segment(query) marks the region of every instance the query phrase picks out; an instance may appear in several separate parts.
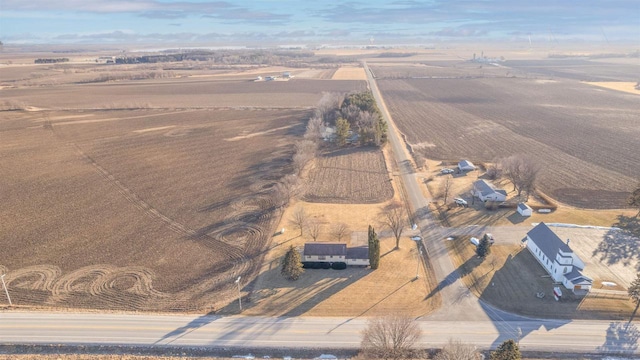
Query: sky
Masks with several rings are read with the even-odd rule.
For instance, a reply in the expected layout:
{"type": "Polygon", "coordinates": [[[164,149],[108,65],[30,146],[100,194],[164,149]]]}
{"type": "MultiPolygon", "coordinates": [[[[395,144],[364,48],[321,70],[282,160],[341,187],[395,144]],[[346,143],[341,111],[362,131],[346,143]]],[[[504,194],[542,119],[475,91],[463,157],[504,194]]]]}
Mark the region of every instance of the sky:
{"type": "Polygon", "coordinates": [[[126,44],[230,44],[243,45],[270,44],[291,45],[314,44],[361,44],[418,43],[464,41],[558,42],[562,41],[609,42],[630,42],[640,45],[640,0],[436,0],[422,1],[402,0],[392,1],[370,0],[365,1],[293,0],[84,0],[0,0],[0,41],[6,44],[126,44]]]}

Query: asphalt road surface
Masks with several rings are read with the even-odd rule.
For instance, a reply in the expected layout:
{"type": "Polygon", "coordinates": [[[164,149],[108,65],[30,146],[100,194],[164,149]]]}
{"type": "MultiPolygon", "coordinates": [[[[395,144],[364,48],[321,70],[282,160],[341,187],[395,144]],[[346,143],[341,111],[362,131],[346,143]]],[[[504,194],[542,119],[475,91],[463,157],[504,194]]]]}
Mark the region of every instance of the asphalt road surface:
{"type": "MultiPolygon", "coordinates": [[[[361,332],[367,321],[361,318],[320,318],[298,317],[291,318],[233,317],[170,315],[150,315],[74,313],[4,312],[0,316],[0,338],[3,343],[42,344],[91,344],[145,346],[249,347],[280,348],[359,348],[361,332]]],[[[523,350],[564,351],[581,352],[631,352],[637,349],[636,341],[638,332],[634,325],[625,323],[616,324],[617,328],[613,329],[608,321],[546,321],[532,320],[501,322],[481,321],[423,321],[419,322],[424,334],[420,345],[427,347],[440,347],[450,339],[459,339],[482,348],[495,347],[508,338],[517,338],[517,328],[521,329],[520,345],[523,350]],[[617,336],[607,336],[615,332],[617,336]]]]}

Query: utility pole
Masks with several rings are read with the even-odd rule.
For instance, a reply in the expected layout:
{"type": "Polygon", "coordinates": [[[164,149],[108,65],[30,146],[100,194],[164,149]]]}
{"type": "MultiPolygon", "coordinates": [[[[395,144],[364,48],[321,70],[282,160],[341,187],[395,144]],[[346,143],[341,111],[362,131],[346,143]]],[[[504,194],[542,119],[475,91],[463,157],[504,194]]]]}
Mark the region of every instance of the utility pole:
{"type": "Polygon", "coordinates": [[[417,257],[417,263],[416,274],[415,279],[417,280],[419,278],[419,274],[420,264],[422,256],[422,250],[420,247],[419,252],[419,253],[417,257]]]}
{"type": "Polygon", "coordinates": [[[241,294],[240,284],[241,276],[240,276],[236,279],[235,283],[237,284],[238,288],[238,295],[239,309],[241,313],[242,311],[241,294]]]}
{"type": "Polygon", "coordinates": [[[4,278],[6,274],[2,274],[0,277],[0,278],[2,281],[3,287],[9,302],[9,305],[12,306],[12,304],[7,288],[5,283],[4,278]]]}

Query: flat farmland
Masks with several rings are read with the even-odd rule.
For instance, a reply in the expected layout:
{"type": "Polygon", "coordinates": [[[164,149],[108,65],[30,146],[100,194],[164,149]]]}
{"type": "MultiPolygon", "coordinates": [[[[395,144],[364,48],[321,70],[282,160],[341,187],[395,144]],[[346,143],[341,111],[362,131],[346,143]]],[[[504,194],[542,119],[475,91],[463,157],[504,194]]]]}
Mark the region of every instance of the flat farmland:
{"type": "Polygon", "coordinates": [[[3,112],[0,128],[1,143],[0,212],[0,243],[3,248],[2,267],[14,304],[32,306],[166,311],[217,310],[236,289],[233,281],[239,275],[248,280],[260,265],[261,252],[268,241],[278,212],[271,203],[270,187],[288,171],[293,142],[304,130],[304,119],[309,116],[308,110],[267,110],[209,110],[164,112],[151,110],[86,112],[80,111],[3,112]]]}
{"type": "Polygon", "coordinates": [[[640,96],[596,88],[589,85],[569,80],[547,80],[512,78],[475,78],[470,79],[383,79],[378,82],[397,125],[414,149],[422,149],[429,158],[440,160],[457,160],[465,157],[473,161],[488,161],[518,153],[525,153],[534,157],[542,166],[538,181],[538,188],[562,202],[576,206],[590,208],[620,208],[640,177],[640,111],[640,96]]]}
{"type": "Polygon", "coordinates": [[[391,185],[389,175],[382,152],[377,148],[362,148],[356,147],[329,151],[318,157],[314,168],[310,171],[307,190],[303,197],[306,201],[332,203],[377,203],[390,199],[393,195],[393,189],[391,185]]]}
{"type": "Polygon", "coordinates": [[[318,100],[318,94],[325,92],[346,92],[354,90],[364,90],[367,82],[351,80],[327,80],[295,79],[288,81],[255,82],[248,80],[211,80],[211,78],[172,78],[134,81],[123,81],[103,83],[54,85],[39,87],[24,87],[0,89],[3,102],[13,102],[32,107],[56,110],[89,109],[156,108],[202,108],[237,107],[258,108],[262,107],[307,108],[314,106],[318,100]]]}

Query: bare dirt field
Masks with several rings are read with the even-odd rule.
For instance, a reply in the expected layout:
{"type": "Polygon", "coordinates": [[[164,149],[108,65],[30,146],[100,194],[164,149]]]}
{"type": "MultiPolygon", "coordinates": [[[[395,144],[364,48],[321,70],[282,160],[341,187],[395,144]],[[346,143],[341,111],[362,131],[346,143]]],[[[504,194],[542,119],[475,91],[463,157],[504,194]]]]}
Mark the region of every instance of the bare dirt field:
{"type": "Polygon", "coordinates": [[[306,201],[332,203],[377,203],[387,200],[393,196],[393,189],[390,183],[390,179],[382,151],[376,148],[368,148],[355,147],[344,149],[330,150],[324,153],[316,159],[314,168],[310,172],[307,182],[307,190],[303,197],[306,201]]]}
{"type": "Polygon", "coordinates": [[[640,99],[635,95],[614,91],[597,89],[586,84],[565,80],[544,81],[518,78],[479,78],[475,79],[422,79],[378,80],[387,104],[399,129],[405,136],[410,145],[422,147],[427,157],[438,160],[469,158],[473,161],[491,161],[497,158],[519,153],[530,154],[543,166],[537,183],[541,191],[567,204],[587,208],[621,208],[640,175],[640,128],[636,126],[640,119],[640,99]]]}
{"type": "MultiPolygon", "coordinates": [[[[481,299],[503,310],[530,316],[563,319],[628,319],[634,307],[623,289],[619,288],[593,291],[585,297],[576,296],[564,288],[562,300],[558,302],[553,297],[553,285],[544,269],[538,263],[528,250],[518,245],[510,245],[494,244],[491,248],[491,253],[483,262],[475,254],[475,249],[467,236],[458,238],[448,243],[452,257],[465,284],[481,299]],[[544,292],[545,296],[541,299],[535,296],[539,292],[544,292]]],[[[585,269],[588,275],[601,274],[588,263],[585,269]]],[[[594,288],[600,286],[602,278],[594,277],[594,288]]],[[[608,282],[609,277],[604,275],[608,282]]]]}
{"type": "Polygon", "coordinates": [[[339,80],[366,80],[367,78],[363,67],[341,67],[336,70],[337,71],[333,74],[332,79],[339,80]]]}
{"type": "MultiPolygon", "coordinates": [[[[300,138],[311,109],[325,91],[347,92],[363,88],[365,82],[304,80],[264,83],[234,80],[212,81],[207,78],[163,78],[88,84],[38,85],[21,84],[0,90],[3,100],[21,103],[24,110],[3,111],[0,122],[1,202],[0,242],[4,255],[1,268],[15,304],[27,306],[166,311],[218,311],[231,300],[237,275],[250,281],[259,269],[264,250],[280,214],[271,201],[271,186],[289,171],[294,141],[300,138]]],[[[12,77],[18,80],[30,71],[12,77]]],[[[4,72],[3,84],[11,77],[4,72]]]]}

